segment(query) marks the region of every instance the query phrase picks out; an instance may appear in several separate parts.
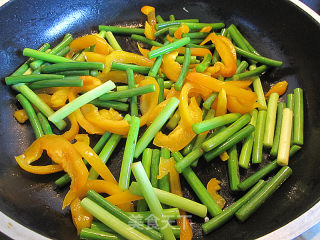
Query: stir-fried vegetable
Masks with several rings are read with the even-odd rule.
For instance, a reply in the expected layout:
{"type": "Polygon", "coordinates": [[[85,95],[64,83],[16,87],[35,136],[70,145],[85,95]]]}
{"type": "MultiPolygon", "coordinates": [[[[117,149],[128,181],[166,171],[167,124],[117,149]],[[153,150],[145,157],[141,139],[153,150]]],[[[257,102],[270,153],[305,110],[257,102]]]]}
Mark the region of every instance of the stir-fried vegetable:
{"type": "Polygon", "coordinates": [[[70,189],[64,199],[62,208],[70,206],[73,221],[82,239],[174,239],[178,236],[183,240],[191,240],[193,236],[191,220],[188,213],[204,218],[209,213],[213,218],[201,226],[206,234],[224,224],[235,215],[243,222],[292,174],[288,159],[303,146],[303,90],[297,87],[292,94],[288,94],[287,103],[281,102],[282,96],[286,91],[289,84],[285,81],[277,82],[269,89],[263,89],[260,77],[269,67],[281,67],[282,62],[261,56],[233,24],[226,29],[224,23],[200,23],[199,19],[175,19],[179,16],[170,15],[168,22],[155,13],[156,9],[151,6],[143,6],[140,11],[147,17],[143,28],[120,27],[99,25],[99,34],[90,34],[74,39],[70,33],[53,49],[49,50],[49,44],[45,44],[37,50],[25,48],[22,55],[30,57],[19,69],[5,79],[5,83],[20,93],[16,97],[24,110],[19,110],[13,115],[21,124],[29,119],[37,139],[16,160],[22,169],[33,174],[49,174],[62,171],[67,172],[54,183],[61,188],[71,182],[70,189]],[[217,180],[212,170],[212,178],[205,187],[193,168],[204,159],[208,162],[218,157],[227,164],[229,185],[217,180]],[[122,162],[117,163],[120,169],[119,184],[106,164],[119,143],[125,142],[122,162]],[[264,148],[271,148],[270,156],[276,159],[241,182],[239,167],[247,169],[253,164],[259,164],[264,161],[264,148]],[[226,202],[223,191],[218,195],[218,190],[228,185],[231,191],[249,191],[223,211],[226,202]],[[129,51],[118,40],[118,34],[127,35],[136,42],[141,55],[129,51]],[[186,198],[180,183],[181,173],[201,203],[186,198]],[[36,161],[41,158],[44,149],[53,162],[47,165],[37,165],[36,161]],[[267,183],[262,179],[280,166],[285,166],[267,183]],[[88,135],[103,135],[94,147],[90,147],[90,139],[88,135]],[[137,182],[131,181],[131,170],[137,182]],[[156,226],[149,226],[149,217],[156,226]],[[152,47],[147,50],[140,42],[152,47]],[[107,194],[106,199],[97,193],[107,194]],[[137,200],[137,212],[133,212],[137,200]],[[70,126],[66,132],[67,121],[70,126]],[[165,216],[170,212],[174,216],[165,216]],[[170,224],[175,221],[178,226],[170,224]]]}

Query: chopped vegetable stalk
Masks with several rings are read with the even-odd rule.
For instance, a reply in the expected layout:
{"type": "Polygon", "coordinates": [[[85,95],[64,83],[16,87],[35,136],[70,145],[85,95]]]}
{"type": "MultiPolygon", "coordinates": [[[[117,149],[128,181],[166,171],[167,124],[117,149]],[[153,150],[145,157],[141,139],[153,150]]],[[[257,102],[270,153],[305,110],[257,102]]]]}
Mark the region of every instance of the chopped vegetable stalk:
{"type": "Polygon", "coordinates": [[[293,113],[291,109],[285,108],[283,111],[283,115],[281,129],[279,144],[279,148],[277,158],[277,163],[282,166],[284,166],[288,165],[290,148],[291,136],[293,117],[293,113]]]}
{"type": "Polygon", "coordinates": [[[162,208],[158,198],[155,193],[154,189],[153,189],[149,180],[145,172],[141,162],[137,162],[132,164],[132,170],[135,177],[138,182],[137,185],[138,183],[139,188],[147,203],[151,211],[154,215],[156,218],[156,222],[158,226],[161,233],[162,233],[165,240],[175,239],[175,238],[171,229],[168,222],[167,218],[164,216],[162,208]]]}

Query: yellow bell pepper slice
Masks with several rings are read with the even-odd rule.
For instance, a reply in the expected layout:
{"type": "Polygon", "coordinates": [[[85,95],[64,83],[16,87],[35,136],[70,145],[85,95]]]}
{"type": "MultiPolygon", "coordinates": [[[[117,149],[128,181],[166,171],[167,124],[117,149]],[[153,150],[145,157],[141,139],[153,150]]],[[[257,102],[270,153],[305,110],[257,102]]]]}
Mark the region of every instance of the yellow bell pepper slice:
{"type": "Polygon", "coordinates": [[[215,92],[220,92],[222,88],[224,88],[226,92],[227,96],[233,96],[246,101],[250,103],[254,103],[257,99],[257,95],[253,92],[236,86],[236,85],[229,84],[231,83],[221,81],[207,75],[200,73],[195,72],[191,72],[186,76],[187,81],[207,88],[215,92]]]}
{"type": "Polygon", "coordinates": [[[220,75],[221,75],[225,77],[230,77],[234,75],[236,71],[237,67],[236,60],[237,60],[236,51],[231,41],[227,38],[223,36],[219,36],[214,33],[210,33],[206,38],[200,45],[202,45],[211,40],[215,45],[215,47],[219,54],[223,62],[219,62],[215,63],[213,67],[210,67],[206,70],[210,72],[216,77],[220,75]]]}
{"type": "Polygon", "coordinates": [[[187,33],[190,31],[189,27],[185,24],[181,24],[181,26],[174,32],[174,36],[178,39],[181,39],[182,38],[182,34],[187,33]]]}
{"type": "MultiPolygon", "coordinates": [[[[172,152],[181,150],[182,149],[188,144],[189,144],[196,135],[192,130],[192,128],[186,126],[184,119],[183,119],[181,115],[181,120],[178,124],[176,128],[167,135],[163,134],[162,132],[158,132],[155,137],[153,143],[155,145],[159,147],[163,147],[167,148],[172,152]]],[[[197,103],[195,99],[196,98],[191,98],[191,101],[187,111],[190,113],[192,122],[198,122],[202,120],[202,112],[197,103]]],[[[179,107],[180,115],[181,113],[180,109],[179,107]]]]}
{"type": "Polygon", "coordinates": [[[145,22],[145,36],[150,39],[153,40],[155,40],[155,38],[154,34],[156,30],[155,29],[156,21],[155,12],[155,8],[150,6],[144,6],[141,8],[141,12],[147,16],[148,20],[149,21],[145,22]]]}
{"type": "Polygon", "coordinates": [[[104,63],[106,60],[106,55],[98,53],[92,52],[82,52],[84,53],[84,57],[87,62],[99,62],[104,63]]]}
{"type": "Polygon", "coordinates": [[[222,210],[225,205],[226,201],[222,196],[217,193],[217,191],[221,189],[220,185],[221,183],[222,182],[218,180],[215,178],[211,178],[207,185],[207,189],[209,193],[210,193],[213,198],[217,203],[222,210]]]}
{"type": "Polygon", "coordinates": [[[153,61],[145,57],[134,53],[123,51],[113,51],[113,52],[108,55],[107,55],[105,63],[105,68],[103,69],[103,73],[106,73],[110,71],[111,70],[112,62],[127,63],[135,64],[137,65],[150,67],[153,65],[153,61]]]}
{"type": "Polygon", "coordinates": [[[226,114],[227,112],[227,99],[226,92],[224,88],[222,88],[218,95],[218,99],[216,111],[216,116],[220,116],[226,114]]]}
{"type": "Polygon", "coordinates": [[[56,168],[56,171],[60,171],[63,170],[68,173],[71,178],[71,185],[70,187],[71,191],[77,191],[82,188],[85,184],[87,180],[88,175],[88,171],[82,160],[81,156],[70,142],[63,137],[58,135],[51,134],[49,135],[45,135],[41,137],[34,141],[30,147],[28,147],[24,154],[20,155],[16,159],[19,165],[25,170],[32,173],[39,174],[46,174],[51,172],[46,171],[46,166],[37,166],[29,165],[40,158],[44,150],[46,150],[47,154],[57,165],[48,165],[56,168]],[[25,168],[26,165],[29,168],[25,168]],[[40,170],[44,168],[44,171],[40,170]]]}
{"type": "Polygon", "coordinates": [[[80,201],[81,202],[79,198],[75,198],[72,202],[70,206],[71,213],[73,222],[77,230],[78,236],[80,233],[82,228],[90,228],[93,217],[93,216],[80,205],[80,201]]]}
{"type": "Polygon", "coordinates": [[[279,96],[283,95],[286,91],[287,90],[288,82],[284,81],[280,81],[282,82],[279,82],[272,86],[270,90],[269,90],[265,96],[265,97],[269,97],[271,93],[274,93],[275,92],[279,94],[279,96]]]}
{"type": "Polygon", "coordinates": [[[26,115],[26,111],[24,109],[20,109],[20,110],[15,111],[14,116],[19,123],[23,123],[27,121],[29,119],[27,113],[26,115]]]}
{"type": "Polygon", "coordinates": [[[94,34],[90,35],[86,35],[73,40],[70,44],[70,50],[68,54],[67,53],[67,57],[71,58],[74,54],[81,50],[89,47],[95,45],[94,50],[94,52],[99,53],[104,55],[108,55],[111,51],[113,51],[112,47],[108,44],[106,40],[98,35],[94,34]]]}

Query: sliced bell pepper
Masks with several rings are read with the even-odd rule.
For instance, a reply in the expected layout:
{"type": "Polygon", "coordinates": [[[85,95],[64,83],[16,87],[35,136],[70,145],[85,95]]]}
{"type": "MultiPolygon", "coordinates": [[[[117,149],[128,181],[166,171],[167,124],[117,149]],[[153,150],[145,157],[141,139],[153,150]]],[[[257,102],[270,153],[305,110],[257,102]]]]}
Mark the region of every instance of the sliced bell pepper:
{"type": "Polygon", "coordinates": [[[256,108],[259,108],[263,106],[257,102],[251,103],[253,104],[247,105],[245,104],[240,102],[236,97],[232,96],[228,96],[227,99],[227,107],[229,112],[235,113],[239,113],[243,114],[247,113],[256,108]]]}
{"type": "Polygon", "coordinates": [[[172,97],[180,98],[180,95],[181,91],[177,91],[173,88],[175,87],[171,87],[170,91],[169,89],[167,95],[166,94],[166,99],[168,99],[172,97]]]}
{"type": "Polygon", "coordinates": [[[81,112],[82,112],[85,119],[93,125],[105,131],[109,131],[109,132],[121,135],[125,135],[127,134],[129,129],[129,125],[127,121],[125,120],[117,120],[109,119],[105,117],[98,111],[98,108],[91,104],[86,104],[81,108],[81,112]]]}
{"type": "Polygon", "coordinates": [[[15,111],[14,116],[19,123],[23,123],[27,121],[29,119],[27,113],[26,115],[26,111],[24,109],[20,109],[20,110],[15,111]]]}
{"type": "Polygon", "coordinates": [[[227,96],[234,96],[240,99],[244,99],[246,101],[250,103],[254,103],[256,101],[257,97],[256,93],[253,92],[236,86],[228,83],[229,82],[224,82],[204,74],[195,72],[190,72],[187,76],[186,78],[188,82],[191,82],[198,85],[201,85],[215,92],[220,92],[222,88],[224,88],[226,92],[227,96]]]}
{"type": "Polygon", "coordinates": [[[50,105],[54,108],[59,108],[65,105],[67,101],[70,88],[68,87],[64,87],[66,88],[60,88],[55,91],[51,96],[50,100],[51,104],[50,105]]]}
{"type": "Polygon", "coordinates": [[[174,32],[174,36],[178,39],[181,39],[182,38],[182,34],[187,33],[190,31],[189,27],[185,24],[181,24],[181,26],[174,32]]]}
{"type": "Polygon", "coordinates": [[[161,68],[163,73],[171,80],[175,82],[177,81],[181,71],[181,65],[177,62],[175,60],[179,53],[176,51],[169,53],[164,55],[163,58],[162,62],[162,66],[161,68]]]}
{"type": "MultiPolygon", "coordinates": [[[[191,226],[186,214],[186,212],[182,210],[180,210],[180,212],[181,218],[177,220],[177,223],[180,228],[180,239],[183,240],[192,240],[193,234],[191,226]]],[[[171,157],[169,160],[171,165],[170,170],[169,178],[170,184],[170,191],[175,194],[179,196],[183,196],[181,188],[180,180],[179,175],[175,169],[174,166],[176,162],[171,157]]]]}
{"type": "Polygon", "coordinates": [[[227,99],[226,92],[224,88],[222,88],[218,95],[218,101],[216,111],[216,116],[220,116],[226,114],[227,112],[227,99]]]}
{"type": "Polygon", "coordinates": [[[73,144],[76,149],[79,153],[91,166],[104,180],[117,184],[117,182],[109,169],[103,162],[100,158],[89,145],[84,142],[79,142],[79,141],[73,144]]]}
{"type": "MultiPolygon", "coordinates": [[[[203,48],[190,48],[191,52],[191,56],[203,56],[203,57],[207,55],[208,54],[212,55],[211,51],[209,49],[203,48]]],[[[179,53],[180,54],[184,54],[185,52],[185,47],[182,47],[177,49],[179,53]]]]}
{"type": "Polygon", "coordinates": [[[280,81],[282,82],[279,82],[272,86],[270,90],[266,93],[265,97],[269,97],[271,93],[274,93],[275,92],[279,94],[279,96],[283,95],[286,91],[287,90],[288,82],[284,81],[280,81]]]}
{"type": "Polygon", "coordinates": [[[84,186],[80,189],[77,191],[73,191],[69,190],[64,199],[63,204],[63,209],[71,203],[74,199],[78,198],[82,199],[90,189],[94,190],[98,193],[105,193],[109,195],[117,194],[122,192],[121,188],[117,184],[103,180],[88,180],[84,186]]]}
{"type": "Polygon", "coordinates": [[[126,191],[112,195],[106,198],[106,200],[107,200],[113,204],[118,206],[119,205],[130,203],[138,200],[142,199],[144,198],[136,195],[131,194],[128,190],[126,191]]]}
{"type": "MultiPolygon", "coordinates": [[[[98,78],[103,82],[105,82],[109,80],[113,81],[115,83],[123,83],[127,84],[127,75],[125,71],[109,71],[111,72],[103,73],[99,73],[97,77],[98,78]]],[[[145,79],[144,75],[138,74],[136,73],[134,74],[135,82],[138,83],[143,80],[145,79]]]]}
{"type": "Polygon", "coordinates": [[[166,38],[171,44],[174,40],[175,39],[168,34],[166,36],[166,38]]]}
{"type": "Polygon", "coordinates": [[[159,86],[155,78],[147,76],[144,80],[139,83],[139,87],[146,86],[144,85],[154,84],[156,88],[157,89],[153,92],[141,95],[140,98],[140,110],[142,115],[140,119],[140,126],[141,126],[145,125],[148,121],[149,118],[154,110],[154,108],[158,105],[159,87],[159,86]]]}
{"type": "Polygon", "coordinates": [[[90,139],[88,135],[89,134],[77,134],[74,139],[78,142],[82,142],[88,145],[90,145],[90,139]]]}
{"type": "Polygon", "coordinates": [[[87,62],[100,62],[105,63],[106,59],[106,55],[98,53],[92,52],[82,52],[84,53],[84,57],[87,62]]]}
{"type": "Polygon", "coordinates": [[[88,175],[88,171],[82,160],[81,156],[70,142],[63,137],[58,135],[51,134],[49,135],[45,135],[41,137],[34,141],[30,147],[28,147],[24,154],[20,155],[16,159],[19,165],[24,169],[29,172],[37,174],[45,174],[59,171],[63,170],[68,173],[71,178],[71,185],[70,187],[71,191],[77,191],[83,187],[86,183],[88,175]],[[44,150],[46,150],[47,154],[57,165],[48,165],[52,167],[49,172],[48,170],[47,166],[37,166],[29,165],[40,158],[44,150]],[[56,171],[51,171],[55,168],[56,171]]]}
{"type": "Polygon", "coordinates": [[[192,112],[189,110],[191,110],[188,105],[189,99],[189,92],[193,91],[198,92],[200,91],[192,84],[188,82],[184,84],[180,94],[179,112],[184,125],[186,128],[191,130],[194,123],[199,122],[203,119],[201,118],[203,117],[199,117],[200,114],[202,116],[202,112],[198,105],[193,107],[192,112]]]}
{"type": "Polygon", "coordinates": [[[106,73],[110,71],[111,70],[112,62],[127,63],[135,64],[137,65],[150,67],[153,65],[153,61],[145,57],[134,53],[123,51],[113,51],[113,52],[109,54],[106,58],[105,67],[103,70],[103,73],[106,73]]]}
{"type": "Polygon", "coordinates": [[[210,67],[206,70],[210,72],[216,77],[220,75],[221,75],[225,77],[230,77],[234,75],[236,71],[237,67],[236,61],[237,59],[236,55],[236,51],[231,41],[227,38],[223,36],[219,36],[214,33],[210,33],[206,38],[200,45],[202,45],[209,41],[213,41],[211,42],[215,44],[215,47],[219,54],[222,60],[222,62],[216,62],[213,67],[210,67]]]}
{"type": "MultiPolygon", "coordinates": [[[[192,130],[192,128],[186,126],[184,119],[182,117],[181,112],[179,107],[181,118],[176,128],[167,135],[163,134],[162,132],[158,132],[155,137],[153,143],[155,145],[159,147],[163,147],[167,148],[172,152],[181,150],[182,149],[192,141],[192,140],[196,135],[192,130]]],[[[189,106],[187,106],[188,110],[187,110],[190,114],[192,123],[198,122],[202,120],[202,112],[197,103],[194,97],[190,99],[192,100],[191,101],[189,106]]]]}
{"type": "Polygon", "coordinates": [[[209,33],[212,29],[212,27],[210,26],[206,26],[204,27],[199,31],[202,32],[208,32],[209,33]]]}
{"type": "Polygon", "coordinates": [[[142,56],[146,57],[147,59],[148,57],[148,52],[150,52],[150,50],[142,48],[138,42],[137,44],[138,48],[142,56]]]}
{"type": "Polygon", "coordinates": [[[94,50],[94,52],[99,53],[104,55],[108,55],[111,51],[113,51],[112,47],[108,44],[106,40],[98,35],[94,34],[90,35],[86,35],[78,38],[72,41],[69,46],[70,46],[70,50],[68,54],[67,53],[67,57],[71,58],[74,54],[81,50],[89,47],[95,45],[94,50]]]}
{"type": "Polygon", "coordinates": [[[141,8],[141,12],[147,16],[148,20],[146,23],[145,28],[145,36],[150,39],[154,40],[155,38],[154,34],[156,30],[155,29],[156,21],[155,12],[155,8],[150,6],[144,6],[141,8]],[[147,31],[147,25],[149,26],[147,31]]]}
{"type": "Polygon", "coordinates": [[[215,178],[211,178],[207,185],[207,189],[209,193],[210,193],[213,198],[217,203],[221,209],[225,206],[226,201],[222,196],[217,193],[217,191],[221,189],[220,185],[221,183],[222,182],[218,180],[215,178]]]}
{"type": "Polygon", "coordinates": [[[239,81],[233,80],[235,81],[227,81],[226,84],[229,85],[233,85],[241,88],[246,89],[252,84],[252,80],[243,80],[239,81]]]}
{"type": "Polygon", "coordinates": [[[75,198],[72,202],[70,206],[71,213],[73,222],[77,230],[78,236],[80,233],[82,228],[90,228],[93,217],[93,216],[80,205],[80,201],[81,202],[79,198],[75,198]]]}
{"type": "Polygon", "coordinates": [[[146,37],[147,38],[153,40],[155,40],[154,32],[155,32],[149,23],[146,21],[145,24],[145,29],[144,33],[146,37]]]}
{"type": "MultiPolygon", "coordinates": [[[[93,124],[85,118],[81,110],[82,109],[78,109],[73,112],[73,113],[75,116],[78,123],[87,133],[92,134],[97,134],[101,135],[104,134],[105,130],[93,124]]],[[[70,91],[69,94],[69,100],[70,102],[74,100],[76,98],[75,93],[74,91],[70,91]]]]}
{"type": "MultiPolygon", "coordinates": [[[[146,120],[146,124],[149,125],[154,121],[154,120],[160,113],[166,105],[168,103],[169,99],[166,99],[166,100],[157,105],[153,108],[153,112],[152,110],[148,115],[148,119],[146,120]]],[[[142,120],[142,117],[141,118],[142,120]]]]}
{"type": "Polygon", "coordinates": [[[76,115],[75,113],[71,113],[68,117],[70,121],[71,125],[70,129],[62,134],[63,137],[70,141],[73,140],[78,133],[79,131],[79,126],[77,120],[76,115]]]}
{"type": "Polygon", "coordinates": [[[227,161],[229,158],[229,156],[227,152],[226,151],[222,153],[219,155],[219,156],[222,161],[227,161]]]}

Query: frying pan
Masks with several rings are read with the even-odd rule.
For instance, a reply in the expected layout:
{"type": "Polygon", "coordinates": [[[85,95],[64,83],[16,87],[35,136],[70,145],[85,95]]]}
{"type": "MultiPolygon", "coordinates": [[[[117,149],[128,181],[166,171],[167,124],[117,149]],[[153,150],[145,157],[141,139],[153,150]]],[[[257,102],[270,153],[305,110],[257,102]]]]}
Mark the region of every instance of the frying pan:
{"type": "MultiPolygon", "coordinates": [[[[0,73],[1,79],[10,74],[25,60],[20,51],[25,47],[36,48],[45,42],[56,43],[68,32],[76,37],[96,31],[99,24],[142,26],[144,19],[140,11],[141,6],[146,4],[154,6],[158,14],[164,17],[174,13],[178,19],[189,18],[198,18],[203,22],[225,22],[227,26],[233,22],[261,54],[285,62],[281,68],[269,70],[261,79],[266,87],[271,83],[283,80],[290,82],[288,92],[299,86],[305,90],[305,143],[302,150],[289,161],[294,173],[262,207],[243,224],[234,219],[221,228],[208,235],[203,235],[201,228],[202,219],[192,217],[195,239],[251,239],[263,236],[289,223],[313,207],[320,199],[320,150],[319,146],[320,132],[320,112],[319,81],[320,77],[319,58],[320,24],[290,1],[282,0],[249,0],[243,1],[211,0],[190,1],[192,0],[140,1],[117,0],[111,1],[97,1],[65,0],[49,1],[13,0],[0,9],[0,54],[1,64],[0,73]]],[[[78,239],[68,210],[61,211],[62,201],[67,189],[56,189],[53,183],[59,174],[40,176],[26,173],[17,166],[13,156],[20,154],[30,145],[34,138],[29,124],[19,125],[12,116],[17,107],[17,103],[14,97],[16,93],[4,85],[3,80],[0,89],[0,163],[0,211],[22,225],[44,236],[55,239],[78,239]]],[[[228,207],[241,195],[229,192],[226,164],[217,160],[207,164],[203,162],[194,170],[205,185],[211,177],[215,177],[222,180],[221,195],[226,198],[228,207]]],[[[116,150],[108,165],[115,175],[119,176],[119,164],[123,150],[123,143],[116,150]]],[[[121,45],[128,50],[136,51],[136,44],[127,38],[120,38],[121,45]]],[[[197,200],[194,194],[183,179],[184,196],[197,200]]],[[[296,225],[283,231],[293,231],[294,235],[304,231],[296,225]]],[[[242,180],[251,174],[255,169],[241,172],[242,180]]],[[[267,238],[279,239],[280,235],[276,234],[267,238]]],[[[10,220],[5,231],[9,231],[11,224],[10,220]]],[[[263,167],[270,160],[264,160],[263,167]]]]}

